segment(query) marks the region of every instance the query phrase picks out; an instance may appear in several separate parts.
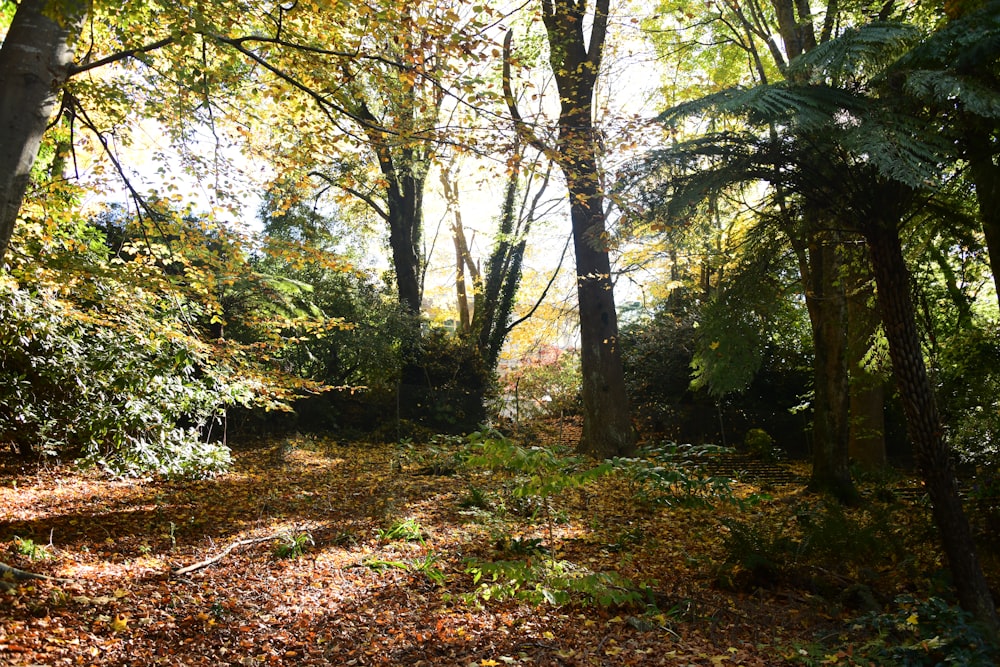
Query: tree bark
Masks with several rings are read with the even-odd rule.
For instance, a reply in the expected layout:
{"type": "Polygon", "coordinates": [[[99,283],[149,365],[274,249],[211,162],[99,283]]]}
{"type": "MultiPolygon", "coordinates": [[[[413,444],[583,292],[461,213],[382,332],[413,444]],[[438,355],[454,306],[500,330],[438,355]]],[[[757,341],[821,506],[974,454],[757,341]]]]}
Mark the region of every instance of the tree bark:
{"type": "Polygon", "coordinates": [[[872,470],[884,468],[887,464],[885,440],[884,384],[881,378],[862,367],[862,361],[869,350],[871,338],[875,333],[880,322],[877,313],[871,304],[874,293],[871,283],[870,268],[866,253],[862,259],[861,253],[853,253],[848,263],[847,298],[848,326],[848,359],[850,379],[850,430],[848,448],[850,458],[865,469],[872,470]]]}
{"type": "Polygon", "coordinates": [[[816,47],[816,41],[814,28],[807,4],[801,0],[772,0],[782,41],[785,46],[786,55],[789,62],[798,56],[816,47]]]}
{"type": "Polygon", "coordinates": [[[1000,304],[1000,167],[994,162],[995,152],[991,128],[985,120],[968,119],[966,123],[966,156],[968,160],[979,207],[980,218],[985,238],[998,301],[1000,304]]]}
{"type": "MultiPolygon", "coordinates": [[[[388,154],[388,149],[380,150],[380,160],[383,174],[387,182],[387,209],[393,265],[396,275],[399,302],[413,314],[419,314],[422,298],[419,243],[422,226],[422,207],[424,179],[417,176],[415,164],[409,168],[397,169],[388,154]]],[[[404,155],[403,163],[412,164],[414,157],[404,155]]]]}
{"type": "Polygon", "coordinates": [[[604,199],[600,188],[596,140],[593,124],[593,95],[602,57],[607,28],[609,0],[596,0],[588,43],[584,36],[586,3],[570,0],[542,0],[542,12],[550,49],[550,60],[560,97],[559,133],[555,157],[567,179],[575,251],[581,339],[582,390],[584,421],[579,451],[598,458],[629,455],[634,452],[635,435],[631,422],[618,337],[618,326],[606,237],[604,199]]]}
{"type": "Polygon", "coordinates": [[[470,269],[473,284],[481,283],[481,279],[471,258],[464,230],[457,187],[451,180],[451,168],[442,168],[440,175],[443,192],[448,208],[452,214],[453,220],[451,227],[456,259],[456,294],[460,331],[465,334],[471,333],[472,314],[468,292],[466,277],[466,266],[470,269]]]}
{"type": "Polygon", "coordinates": [[[67,80],[74,54],[68,42],[77,34],[88,4],[80,0],[57,3],[62,15],[58,21],[45,14],[48,0],[21,0],[0,51],[0,263],[8,248],[43,136],[58,101],[57,91],[67,80]]]}
{"type": "Polygon", "coordinates": [[[895,222],[867,225],[865,235],[870,248],[879,304],[888,341],[894,376],[899,390],[916,461],[932,504],[933,517],[941,536],[960,604],[990,629],[994,637],[998,634],[1000,624],[990,590],[979,563],[971,530],[958,492],[951,452],[944,439],[942,426],[923,358],[910,290],[909,274],[902,251],[899,235],[895,222]]]}
{"type": "Polygon", "coordinates": [[[808,245],[809,266],[803,280],[807,280],[806,300],[814,341],[814,384],[813,419],[814,425],[813,462],[810,486],[813,490],[831,493],[841,502],[855,503],[858,496],[850,476],[848,448],[850,415],[849,405],[849,373],[847,359],[847,306],[842,271],[841,251],[838,234],[831,232],[815,232],[810,234],[808,245]]]}

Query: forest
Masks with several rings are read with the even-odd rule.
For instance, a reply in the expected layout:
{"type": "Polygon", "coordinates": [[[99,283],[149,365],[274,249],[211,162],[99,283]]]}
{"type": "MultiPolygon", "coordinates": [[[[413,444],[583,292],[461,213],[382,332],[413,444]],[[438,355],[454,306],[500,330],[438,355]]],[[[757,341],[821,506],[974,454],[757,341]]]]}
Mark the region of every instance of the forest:
{"type": "Polygon", "coordinates": [[[0,0],[0,665],[857,665],[994,665],[1000,662],[1000,88],[1000,0],[412,0],[191,1],[0,0]]]}

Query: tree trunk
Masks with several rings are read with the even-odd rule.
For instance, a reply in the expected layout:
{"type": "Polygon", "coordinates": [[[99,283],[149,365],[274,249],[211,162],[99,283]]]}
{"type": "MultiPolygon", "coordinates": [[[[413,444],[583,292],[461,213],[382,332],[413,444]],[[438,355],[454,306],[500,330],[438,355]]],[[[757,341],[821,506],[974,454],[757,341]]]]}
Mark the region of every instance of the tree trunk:
{"type": "Polygon", "coordinates": [[[838,235],[831,232],[810,234],[808,250],[809,262],[808,272],[803,279],[807,280],[806,299],[814,341],[814,400],[813,419],[814,423],[813,466],[810,486],[813,490],[831,493],[842,502],[853,503],[857,501],[857,492],[850,477],[848,447],[849,435],[849,374],[847,360],[847,308],[838,235]]]}
{"type": "Polygon", "coordinates": [[[865,469],[874,470],[884,468],[887,464],[885,440],[884,384],[881,378],[862,367],[862,362],[869,349],[871,340],[880,322],[878,315],[872,305],[874,294],[871,283],[870,268],[866,253],[854,252],[847,265],[848,359],[850,379],[850,430],[848,450],[851,459],[865,469]]]}
{"type": "Polygon", "coordinates": [[[442,167],[440,174],[443,192],[447,206],[453,217],[451,227],[456,259],[456,290],[457,306],[459,317],[459,329],[464,335],[471,332],[472,315],[468,293],[466,277],[466,266],[470,269],[473,284],[481,283],[481,279],[471,258],[464,230],[457,187],[452,181],[450,167],[442,167]]]}
{"type": "Polygon", "coordinates": [[[387,209],[393,265],[396,275],[399,302],[413,314],[419,314],[422,300],[419,242],[422,225],[422,199],[424,182],[409,171],[401,173],[391,167],[382,170],[389,181],[387,191],[387,209]]]}
{"type": "Polygon", "coordinates": [[[994,144],[992,140],[992,131],[985,121],[968,120],[967,139],[967,155],[974,184],[982,225],[998,300],[1000,304],[1000,169],[994,161],[994,144]]]}
{"type": "Polygon", "coordinates": [[[605,228],[604,199],[601,191],[597,158],[597,143],[593,125],[593,97],[607,32],[609,0],[597,0],[594,6],[589,41],[585,41],[586,3],[566,0],[542,0],[542,12],[550,49],[550,62],[560,96],[559,135],[554,156],[566,176],[576,257],[577,284],[581,339],[581,360],[584,421],[579,451],[598,458],[628,455],[634,453],[635,435],[631,422],[618,337],[618,327],[605,228]]]}
{"type": "Polygon", "coordinates": [[[598,458],[631,455],[634,451],[634,434],[631,422],[618,335],[618,326],[608,252],[603,246],[604,220],[601,197],[596,186],[596,164],[586,165],[578,160],[573,171],[567,173],[575,251],[581,340],[581,359],[584,420],[580,451],[598,458]],[[589,176],[585,168],[594,170],[589,176]]]}
{"type": "Polygon", "coordinates": [[[778,24],[779,30],[785,49],[788,62],[815,47],[816,43],[814,28],[807,4],[798,0],[772,0],[772,4],[778,24]]]}
{"type": "Polygon", "coordinates": [[[877,288],[878,300],[888,341],[894,376],[898,386],[916,461],[931,501],[934,520],[940,533],[960,603],[996,636],[1000,627],[995,605],[978,560],[972,533],[958,492],[951,453],[944,439],[942,426],[923,358],[910,290],[909,274],[903,255],[898,231],[894,223],[869,226],[866,231],[877,288]]]}
{"type": "Polygon", "coordinates": [[[7,250],[43,136],[57,103],[57,91],[66,82],[74,54],[68,43],[79,30],[88,3],[77,0],[56,3],[63,16],[58,22],[45,14],[47,0],[22,0],[0,49],[0,263],[7,250]]]}

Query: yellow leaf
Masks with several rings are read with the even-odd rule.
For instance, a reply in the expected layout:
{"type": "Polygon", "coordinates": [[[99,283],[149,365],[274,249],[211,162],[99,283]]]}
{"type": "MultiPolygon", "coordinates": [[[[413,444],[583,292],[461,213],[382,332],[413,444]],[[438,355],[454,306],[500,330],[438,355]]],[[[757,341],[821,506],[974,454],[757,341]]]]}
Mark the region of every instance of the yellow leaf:
{"type": "Polygon", "coordinates": [[[495,667],[500,664],[499,662],[491,659],[484,659],[479,662],[480,667],[495,667]]]}
{"type": "Polygon", "coordinates": [[[906,624],[911,625],[917,625],[918,623],[918,616],[916,613],[912,613],[906,620],[906,624]]]}
{"type": "Polygon", "coordinates": [[[546,631],[543,633],[543,637],[550,640],[555,638],[554,634],[550,631],[546,631]]]}
{"type": "Polygon", "coordinates": [[[111,621],[110,626],[113,633],[122,632],[127,630],[129,620],[127,616],[119,614],[111,621]]]}

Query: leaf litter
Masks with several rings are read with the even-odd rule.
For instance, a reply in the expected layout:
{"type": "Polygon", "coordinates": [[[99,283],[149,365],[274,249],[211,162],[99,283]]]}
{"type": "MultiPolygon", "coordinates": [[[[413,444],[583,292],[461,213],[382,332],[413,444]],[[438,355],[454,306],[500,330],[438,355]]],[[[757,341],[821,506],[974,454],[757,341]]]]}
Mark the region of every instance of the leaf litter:
{"type": "MultiPolygon", "coordinates": [[[[17,538],[46,546],[47,557],[30,563],[9,549],[2,557],[12,564],[73,582],[31,581],[0,597],[0,665],[479,665],[772,665],[796,662],[801,656],[795,647],[821,633],[836,635],[856,609],[834,605],[807,581],[759,582],[740,586],[720,585],[719,566],[726,558],[717,515],[784,510],[803,489],[796,487],[773,493],[772,509],[655,507],[637,501],[630,481],[611,477],[559,495],[547,526],[462,506],[472,487],[502,493],[502,480],[487,472],[464,470],[454,475],[426,475],[395,446],[315,438],[276,445],[289,454],[275,458],[273,442],[236,450],[231,472],[209,480],[113,480],[59,466],[18,468],[11,458],[0,462],[0,549],[17,538]],[[532,559],[551,558],[591,572],[616,572],[646,587],[647,603],[604,607],[580,604],[538,605],[520,599],[474,600],[467,596],[477,588],[467,566],[470,558],[500,560],[517,545],[532,559]],[[387,539],[391,528],[409,522],[420,529],[420,539],[387,539]],[[301,546],[291,557],[277,557],[282,545],[301,546]]],[[[905,588],[924,571],[932,571],[938,556],[924,546],[903,566],[882,571],[883,586],[905,588]]],[[[760,491],[742,484],[737,493],[760,491]]]]}

